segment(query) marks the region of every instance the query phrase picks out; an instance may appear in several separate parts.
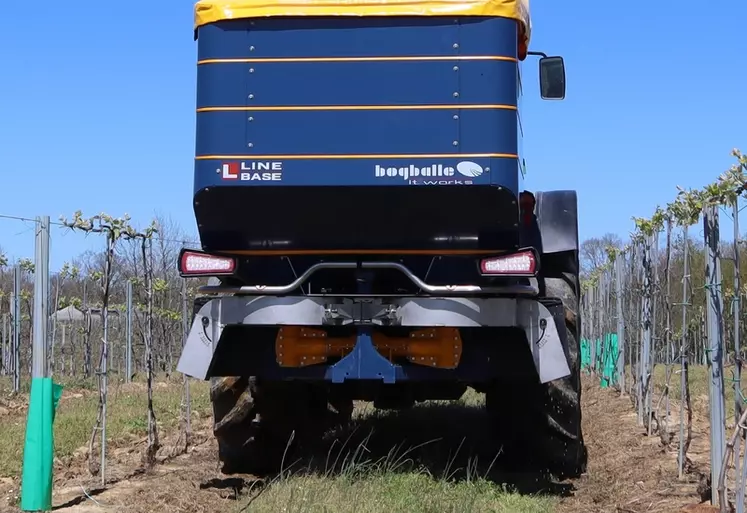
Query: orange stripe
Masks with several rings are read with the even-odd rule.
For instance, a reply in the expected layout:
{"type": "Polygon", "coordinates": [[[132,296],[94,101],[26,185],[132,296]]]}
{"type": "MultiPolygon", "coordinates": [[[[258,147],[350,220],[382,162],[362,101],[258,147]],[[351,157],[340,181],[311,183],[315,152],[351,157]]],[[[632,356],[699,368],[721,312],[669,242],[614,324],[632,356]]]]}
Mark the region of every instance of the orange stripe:
{"type": "Polygon", "coordinates": [[[489,250],[406,250],[402,249],[398,250],[384,250],[372,249],[370,250],[232,250],[216,252],[216,254],[245,255],[243,256],[279,256],[302,255],[432,255],[455,256],[462,255],[466,256],[473,255],[494,255],[505,253],[505,251],[489,250]]]}
{"type": "Polygon", "coordinates": [[[273,58],[222,58],[198,60],[197,65],[224,63],[289,63],[312,62],[392,62],[433,61],[499,61],[518,62],[518,58],[507,56],[492,56],[488,55],[480,56],[458,56],[392,56],[388,57],[384,56],[370,57],[307,57],[273,58]]]}
{"type": "Polygon", "coordinates": [[[234,159],[249,160],[272,160],[335,159],[407,159],[428,158],[432,159],[439,158],[518,158],[518,154],[500,153],[481,153],[479,154],[380,154],[358,155],[248,155],[199,155],[194,158],[197,160],[230,160],[234,159]]]}
{"type": "Polygon", "coordinates": [[[319,106],[237,106],[215,107],[202,107],[197,109],[197,113],[204,112],[256,111],[345,111],[368,110],[446,110],[475,109],[492,109],[517,110],[517,107],[513,105],[491,104],[470,104],[464,105],[452,104],[450,105],[342,105],[319,106]]]}

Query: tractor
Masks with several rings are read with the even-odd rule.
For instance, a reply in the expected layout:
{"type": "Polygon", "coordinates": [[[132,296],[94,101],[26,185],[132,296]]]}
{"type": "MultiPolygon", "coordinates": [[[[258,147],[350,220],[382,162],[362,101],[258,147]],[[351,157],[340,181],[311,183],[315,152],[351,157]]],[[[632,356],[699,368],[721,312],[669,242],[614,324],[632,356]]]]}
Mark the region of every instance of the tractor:
{"type": "Polygon", "coordinates": [[[529,50],[531,27],[528,0],[384,0],[374,3],[327,0],[290,1],[200,0],[195,5],[194,38],[197,42],[196,138],[193,205],[202,249],[182,249],[178,265],[181,277],[201,279],[190,329],[177,367],[183,374],[209,382],[216,436],[224,474],[277,472],[289,445],[310,443],[352,418],[354,401],[369,401],[378,409],[403,410],[424,401],[460,399],[469,387],[485,395],[486,419],[510,462],[542,470],[561,480],[585,473],[587,456],[581,428],[579,330],[579,251],[576,191],[524,191],[525,161],[521,152],[523,131],[519,109],[527,59],[537,56],[540,97],[549,101],[566,98],[566,73],[563,58],[529,50]]]}

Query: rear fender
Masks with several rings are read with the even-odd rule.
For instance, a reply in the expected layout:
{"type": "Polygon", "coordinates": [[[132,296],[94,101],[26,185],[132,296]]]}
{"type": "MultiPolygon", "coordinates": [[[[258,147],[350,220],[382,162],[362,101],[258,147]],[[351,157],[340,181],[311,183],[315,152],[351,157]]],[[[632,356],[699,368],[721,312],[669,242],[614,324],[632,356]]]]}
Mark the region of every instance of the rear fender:
{"type": "MultiPolygon", "coordinates": [[[[418,328],[440,326],[462,328],[491,327],[520,327],[524,331],[539,380],[543,383],[568,376],[570,372],[566,351],[567,343],[563,311],[534,298],[454,298],[414,297],[363,301],[345,298],[249,296],[224,296],[211,299],[196,307],[196,314],[177,368],[180,372],[199,379],[209,379],[212,375],[211,369],[220,368],[219,362],[213,361],[217,346],[222,342],[224,327],[233,325],[322,327],[335,323],[363,325],[392,325],[418,328]]],[[[254,369],[250,372],[283,372],[290,379],[296,369],[274,369],[254,369]]],[[[407,379],[407,369],[393,364],[396,380],[407,379]]],[[[346,358],[329,367],[327,376],[335,376],[337,365],[350,365],[346,358]]],[[[368,376],[359,373],[350,379],[380,379],[374,375],[368,376]]],[[[251,340],[237,342],[251,344],[251,340]]]]}
{"type": "Polygon", "coordinates": [[[572,190],[555,190],[535,193],[536,203],[535,211],[539,228],[540,236],[541,253],[548,254],[579,251],[578,233],[577,192],[572,190]]]}

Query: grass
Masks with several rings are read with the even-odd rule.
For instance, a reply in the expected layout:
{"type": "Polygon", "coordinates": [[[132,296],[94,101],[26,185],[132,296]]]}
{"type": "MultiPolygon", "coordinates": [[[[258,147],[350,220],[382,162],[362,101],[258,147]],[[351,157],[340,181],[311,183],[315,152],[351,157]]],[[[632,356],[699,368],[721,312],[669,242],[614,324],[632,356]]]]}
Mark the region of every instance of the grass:
{"type": "MultiPolygon", "coordinates": [[[[109,485],[109,490],[95,498],[102,503],[122,511],[143,512],[166,508],[175,511],[285,513],[376,513],[380,512],[437,513],[522,513],[567,511],[556,490],[543,490],[538,483],[517,482],[514,476],[502,474],[483,408],[483,396],[470,391],[459,402],[428,402],[403,412],[376,411],[368,404],[358,405],[353,425],[324,440],[314,452],[286,462],[286,470],[266,483],[242,476],[223,478],[217,472],[215,446],[210,437],[210,408],[206,383],[193,382],[191,389],[197,429],[211,442],[197,446],[192,454],[174,462],[177,472],[166,463],[155,487],[144,481],[137,487],[138,478],[109,485]]],[[[95,418],[98,398],[93,380],[68,380],[55,422],[56,456],[64,461],[86,447],[95,418]]],[[[108,439],[111,448],[132,448],[137,460],[146,432],[146,391],[141,379],[130,385],[112,383],[109,396],[108,439]]],[[[15,397],[4,394],[7,383],[0,380],[0,406],[11,412],[0,413],[0,477],[20,475],[25,425],[25,393],[15,397]]],[[[177,432],[182,396],[181,379],[160,376],[153,395],[162,436],[177,432]]],[[[693,400],[707,407],[707,368],[692,365],[690,377],[693,400]]],[[[656,382],[659,389],[663,383],[664,367],[656,366],[656,382]]],[[[679,378],[672,378],[672,397],[679,395],[679,378]]],[[[62,480],[76,489],[76,478],[62,480]]],[[[727,406],[734,396],[727,385],[727,406]]],[[[608,481],[598,485],[609,492],[608,481]]],[[[60,478],[65,474],[58,470],[55,477],[60,478]]]]}
{"type": "MultiPolygon", "coordinates": [[[[517,493],[515,486],[524,487],[526,483],[503,484],[495,450],[491,448],[483,404],[483,395],[469,391],[459,402],[432,401],[401,412],[377,411],[367,405],[357,408],[357,417],[349,428],[339,433],[334,442],[320,448],[321,462],[310,462],[304,467],[283,473],[251,501],[251,512],[343,513],[406,512],[410,513],[485,512],[528,513],[553,511],[558,499],[550,495],[517,493]]],[[[249,503],[246,498],[237,505],[238,512],[249,503]]]]}
{"type": "MultiPolygon", "coordinates": [[[[54,432],[55,442],[55,454],[59,459],[71,456],[78,450],[87,446],[97,414],[98,394],[85,387],[68,390],[66,386],[55,416],[54,432]]],[[[112,385],[108,397],[107,442],[113,446],[147,434],[146,389],[142,383],[137,382],[130,385],[112,385]]],[[[25,405],[18,414],[0,416],[0,477],[11,477],[20,475],[26,426],[25,405]]],[[[154,393],[154,407],[160,430],[170,430],[176,427],[179,420],[183,389],[181,384],[159,382],[154,393]]],[[[205,383],[191,382],[192,407],[197,413],[210,411],[205,383]]]]}
{"type": "MultiPolygon", "coordinates": [[[[184,474],[173,481],[162,481],[148,507],[164,502],[177,510],[191,511],[200,503],[200,511],[240,511],[251,502],[248,511],[288,513],[366,513],[381,512],[436,513],[503,512],[520,513],[553,512],[558,499],[550,495],[520,494],[507,487],[494,467],[496,454],[487,449],[484,413],[481,394],[468,393],[460,403],[430,402],[404,412],[381,412],[367,406],[357,409],[353,425],[338,438],[323,441],[318,453],[301,462],[289,462],[288,469],[261,488],[246,485],[236,501],[215,500],[214,490],[201,490],[208,476],[215,476],[216,455],[210,451],[204,462],[198,459],[185,466],[192,474],[193,486],[185,486],[184,474]]],[[[98,396],[88,383],[75,382],[76,389],[66,388],[55,421],[56,456],[62,459],[87,446],[96,411],[98,396]]],[[[112,447],[125,446],[146,435],[146,390],[141,383],[111,386],[107,438],[112,447]]],[[[20,473],[25,426],[25,407],[0,417],[0,476],[18,477],[20,473]]],[[[162,433],[177,429],[182,393],[182,383],[175,381],[157,383],[154,395],[157,416],[162,433]]],[[[200,415],[209,415],[210,408],[206,383],[192,382],[193,410],[200,415]]]]}
{"type": "MultiPolygon", "coordinates": [[[[423,472],[397,473],[382,469],[370,469],[361,477],[343,475],[330,477],[306,476],[300,475],[281,480],[270,487],[251,503],[250,511],[261,513],[281,512],[316,513],[358,513],[391,512],[426,513],[467,512],[544,513],[552,511],[555,499],[547,497],[531,497],[508,492],[502,487],[484,479],[460,482],[434,478],[423,472]]],[[[248,504],[243,500],[235,509],[239,511],[248,504]]]]}

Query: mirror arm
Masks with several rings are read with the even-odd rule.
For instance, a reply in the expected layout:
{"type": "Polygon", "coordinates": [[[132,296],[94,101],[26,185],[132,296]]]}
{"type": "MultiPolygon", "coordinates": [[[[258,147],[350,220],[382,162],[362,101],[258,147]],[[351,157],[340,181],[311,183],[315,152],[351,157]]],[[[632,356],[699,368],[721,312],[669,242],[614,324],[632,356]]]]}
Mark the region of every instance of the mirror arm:
{"type": "Polygon", "coordinates": [[[529,51],[528,50],[527,55],[540,56],[544,58],[548,58],[548,55],[543,52],[535,51],[529,51]]]}

